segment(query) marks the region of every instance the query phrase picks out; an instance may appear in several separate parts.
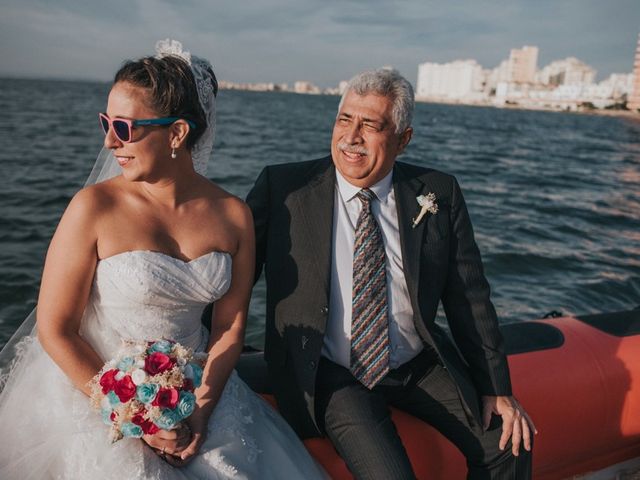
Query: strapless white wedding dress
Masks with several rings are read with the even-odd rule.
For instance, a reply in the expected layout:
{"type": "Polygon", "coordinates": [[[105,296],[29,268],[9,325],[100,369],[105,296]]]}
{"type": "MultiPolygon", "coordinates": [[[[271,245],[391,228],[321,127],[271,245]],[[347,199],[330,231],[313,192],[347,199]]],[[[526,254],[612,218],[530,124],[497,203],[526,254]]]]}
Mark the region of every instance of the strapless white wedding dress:
{"type": "MultiPolygon", "coordinates": [[[[126,438],[112,445],[108,438],[108,427],[102,423],[99,413],[91,409],[88,398],[72,386],[64,374],[42,349],[34,335],[23,340],[0,398],[0,479],[118,479],[312,479],[327,478],[283,419],[265,402],[248,388],[235,372],[231,376],[209,422],[208,437],[198,456],[184,468],[170,467],[139,440],[126,438]]],[[[145,340],[172,339],[197,350],[203,350],[207,344],[207,331],[200,324],[202,309],[225,294],[231,282],[231,255],[214,251],[187,263],[159,252],[131,251],[106,258],[98,263],[89,301],[81,323],[81,335],[105,361],[113,357],[120,347],[123,339],[145,340]]]]}

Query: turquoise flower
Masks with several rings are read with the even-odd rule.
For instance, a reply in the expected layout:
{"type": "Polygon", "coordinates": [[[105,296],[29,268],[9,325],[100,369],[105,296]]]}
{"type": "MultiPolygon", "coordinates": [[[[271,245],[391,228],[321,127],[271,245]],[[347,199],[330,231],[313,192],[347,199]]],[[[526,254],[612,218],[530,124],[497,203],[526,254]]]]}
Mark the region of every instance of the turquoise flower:
{"type": "Polygon", "coordinates": [[[107,397],[111,406],[115,406],[121,403],[119,398],[113,390],[111,390],[107,395],[107,397]]]}
{"type": "Polygon", "coordinates": [[[159,340],[149,347],[148,352],[150,354],[154,352],[158,352],[166,354],[170,354],[173,348],[173,344],[166,340],[159,340]]]}
{"type": "Polygon", "coordinates": [[[143,434],[143,431],[141,427],[130,422],[122,423],[121,430],[124,437],[142,438],[143,434]]]}
{"type": "Polygon", "coordinates": [[[176,410],[166,409],[162,409],[162,413],[161,416],[154,420],[155,425],[164,430],[170,430],[181,420],[176,410]]]}
{"type": "Polygon", "coordinates": [[[203,369],[198,365],[193,363],[189,363],[185,368],[184,373],[186,377],[192,380],[195,388],[199,387],[202,383],[203,369]]]}
{"type": "Polygon", "coordinates": [[[196,398],[194,394],[190,392],[186,391],[181,391],[178,404],[175,409],[180,419],[184,419],[190,416],[193,412],[195,408],[196,398]]]}
{"type": "Polygon", "coordinates": [[[110,416],[111,417],[112,410],[108,409],[101,409],[101,412],[103,423],[110,426],[112,423],[110,416]]]}
{"type": "Polygon", "coordinates": [[[152,383],[138,385],[136,389],[136,399],[143,403],[149,403],[153,401],[157,394],[160,388],[158,384],[152,383]]]}
{"type": "Polygon", "coordinates": [[[117,366],[118,370],[125,372],[127,372],[132,369],[135,363],[135,360],[131,357],[128,356],[121,359],[117,366]]]}

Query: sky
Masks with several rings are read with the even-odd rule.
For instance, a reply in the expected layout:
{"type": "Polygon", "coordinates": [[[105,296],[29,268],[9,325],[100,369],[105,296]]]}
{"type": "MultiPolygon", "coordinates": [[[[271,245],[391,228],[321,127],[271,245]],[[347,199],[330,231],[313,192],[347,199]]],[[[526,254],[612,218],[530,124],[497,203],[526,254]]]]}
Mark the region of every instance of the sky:
{"type": "Polygon", "coordinates": [[[0,76],[42,78],[109,80],[124,60],[153,54],[155,41],[169,37],[180,40],[186,50],[210,60],[219,79],[237,82],[261,82],[292,83],[298,80],[310,81],[321,87],[333,86],[363,70],[385,66],[395,67],[415,85],[418,64],[429,61],[442,63],[459,59],[476,59],[484,68],[493,68],[508,57],[510,49],[530,45],[539,46],[538,68],[554,60],[574,56],[596,68],[598,82],[612,73],[631,73],[640,26],[640,0],[256,0],[245,1],[197,0],[0,0],[0,76]]]}

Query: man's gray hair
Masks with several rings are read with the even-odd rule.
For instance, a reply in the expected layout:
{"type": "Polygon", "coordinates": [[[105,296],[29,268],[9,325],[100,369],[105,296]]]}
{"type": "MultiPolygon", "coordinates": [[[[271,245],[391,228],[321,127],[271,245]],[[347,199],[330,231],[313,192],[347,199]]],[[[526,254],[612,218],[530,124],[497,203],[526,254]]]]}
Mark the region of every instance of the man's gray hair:
{"type": "Polygon", "coordinates": [[[393,103],[392,116],[395,128],[395,133],[401,134],[411,125],[415,100],[412,86],[396,69],[381,69],[363,72],[357,75],[350,80],[339,104],[339,110],[340,110],[347,94],[350,90],[359,95],[375,94],[383,96],[391,99],[393,103]]]}

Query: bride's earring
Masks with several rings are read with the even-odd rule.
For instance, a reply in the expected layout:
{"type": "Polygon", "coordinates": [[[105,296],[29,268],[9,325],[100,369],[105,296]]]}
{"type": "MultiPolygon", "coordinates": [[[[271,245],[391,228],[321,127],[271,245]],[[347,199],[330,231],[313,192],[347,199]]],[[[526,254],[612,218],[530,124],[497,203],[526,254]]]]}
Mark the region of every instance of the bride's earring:
{"type": "Polygon", "coordinates": [[[172,159],[176,159],[177,157],[177,156],[175,148],[172,148],[171,157],[172,159]]]}

